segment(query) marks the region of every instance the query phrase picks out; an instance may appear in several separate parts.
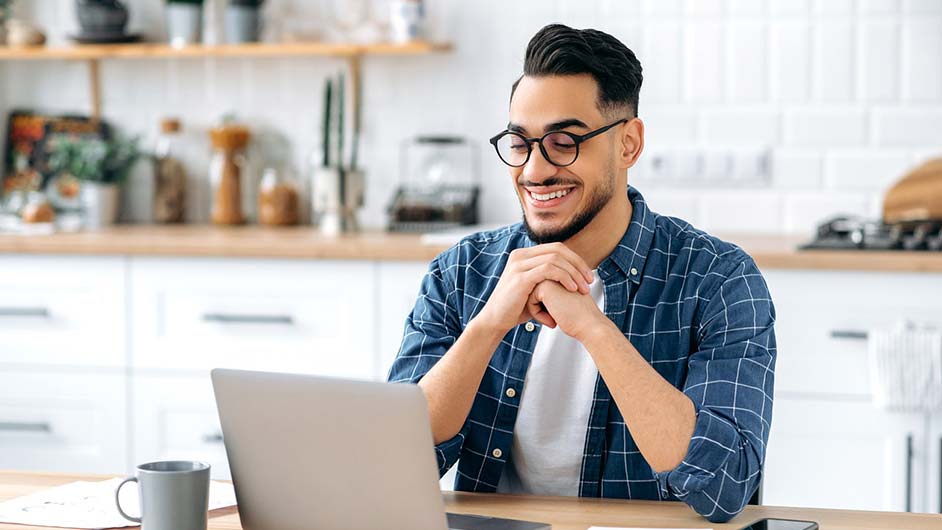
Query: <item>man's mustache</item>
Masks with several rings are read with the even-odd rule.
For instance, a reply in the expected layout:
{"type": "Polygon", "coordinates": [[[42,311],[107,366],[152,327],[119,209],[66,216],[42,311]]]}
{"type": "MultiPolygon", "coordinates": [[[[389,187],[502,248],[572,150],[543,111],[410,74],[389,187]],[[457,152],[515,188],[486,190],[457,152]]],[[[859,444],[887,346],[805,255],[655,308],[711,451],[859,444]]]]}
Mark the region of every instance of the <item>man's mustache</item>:
{"type": "Polygon", "coordinates": [[[540,182],[535,182],[522,179],[518,179],[517,184],[524,187],[548,187],[564,185],[572,185],[574,186],[578,184],[577,182],[566,180],[557,177],[553,177],[540,182]]]}

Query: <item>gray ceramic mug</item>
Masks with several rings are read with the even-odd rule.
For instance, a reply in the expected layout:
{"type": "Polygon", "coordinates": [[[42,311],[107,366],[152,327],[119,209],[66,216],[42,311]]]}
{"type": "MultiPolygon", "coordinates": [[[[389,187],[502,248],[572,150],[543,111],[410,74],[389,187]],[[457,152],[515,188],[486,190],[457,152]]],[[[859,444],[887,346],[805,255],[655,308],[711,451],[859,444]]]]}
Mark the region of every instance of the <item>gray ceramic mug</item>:
{"type": "Polygon", "coordinates": [[[128,520],[142,525],[142,530],[207,530],[210,474],[210,467],[207,463],[188,461],[165,461],[142,464],[137,467],[137,476],[127,478],[116,488],[115,499],[119,513],[128,520]],[[138,482],[140,490],[141,518],[126,515],[120,504],[119,494],[122,486],[129,482],[138,482]]]}

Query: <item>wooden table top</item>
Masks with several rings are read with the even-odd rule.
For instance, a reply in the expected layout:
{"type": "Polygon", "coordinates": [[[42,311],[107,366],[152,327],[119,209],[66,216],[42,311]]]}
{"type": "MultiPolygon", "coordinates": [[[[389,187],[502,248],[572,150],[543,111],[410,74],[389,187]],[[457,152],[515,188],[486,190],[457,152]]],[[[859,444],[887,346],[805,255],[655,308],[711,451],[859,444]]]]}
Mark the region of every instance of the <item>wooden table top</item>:
{"type": "MultiPolygon", "coordinates": [[[[550,523],[554,530],[584,530],[591,526],[628,527],[738,529],[760,518],[785,518],[818,521],[821,530],[942,530],[942,515],[811,509],[758,506],[749,506],[731,522],[726,524],[713,524],[699,516],[684,504],[672,502],[630,501],[598,499],[536,497],[446,492],[444,496],[447,510],[452,512],[480,514],[550,523]]],[[[112,477],[91,475],[9,472],[0,472],[0,502],[78,480],[105,480],[112,477]]],[[[209,526],[210,530],[242,530],[235,507],[211,512],[209,526]]],[[[0,524],[0,530],[27,530],[35,527],[0,524]]]]}
{"type": "MultiPolygon", "coordinates": [[[[288,227],[268,227],[260,226],[220,227],[208,225],[116,225],[102,230],[42,235],[20,235],[0,234],[0,253],[209,257],[272,258],[413,261],[428,262],[450,245],[441,243],[424,244],[421,235],[372,231],[326,237],[310,226],[288,227]]],[[[815,250],[798,250],[798,246],[808,241],[806,237],[720,234],[722,239],[738,244],[751,255],[761,269],[793,269],[928,272],[942,272],[942,252],[815,250]]]]}

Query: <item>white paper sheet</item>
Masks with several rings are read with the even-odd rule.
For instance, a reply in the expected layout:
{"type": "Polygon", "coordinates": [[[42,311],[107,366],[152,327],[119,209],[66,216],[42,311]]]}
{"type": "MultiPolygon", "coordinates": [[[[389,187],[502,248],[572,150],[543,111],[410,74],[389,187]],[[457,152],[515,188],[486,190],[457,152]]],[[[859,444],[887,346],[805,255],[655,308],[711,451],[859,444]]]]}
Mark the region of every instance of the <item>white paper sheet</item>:
{"type": "MultiPolygon", "coordinates": [[[[129,527],[138,525],[122,517],[115,506],[114,492],[122,478],[96,482],[76,482],[0,503],[0,523],[83,529],[103,529],[129,527]]],[[[212,481],[210,485],[209,506],[210,510],[236,505],[235,491],[230,483],[212,481]]],[[[122,488],[121,496],[122,508],[130,515],[140,515],[139,498],[136,484],[131,483],[122,488]]]]}

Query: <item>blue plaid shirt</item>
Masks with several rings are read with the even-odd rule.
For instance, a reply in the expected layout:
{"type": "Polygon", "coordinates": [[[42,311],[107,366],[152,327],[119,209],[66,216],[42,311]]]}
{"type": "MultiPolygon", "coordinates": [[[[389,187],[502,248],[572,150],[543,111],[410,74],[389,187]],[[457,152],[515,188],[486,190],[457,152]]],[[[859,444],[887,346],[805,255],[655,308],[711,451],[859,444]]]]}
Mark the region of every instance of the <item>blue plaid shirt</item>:
{"type": "MultiPolygon", "coordinates": [[[[586,438],[579,488],[579,496],[657,500],[681,500],[712,522],[725,522],[740,512],[760,482],[770,426],[776,349],[773,326],[775,315],[768,289],[753,260],[742,249],[701,232],[682,220],[652,213],[637,190],[629,187],[628,195],[633,207],[632,221],[617,247],[597,268],[604,287],[604,312],[659,374],[690,398],[696,407],[696,427],[683,462],[673,470],[656,474],[641,454],[602,377],[597,378],[586,438]]],[[[423,281],[415,307],[407,318],[401,349],[389,373],[389,381],[417,383],[446,352],[491,295],[513,249],[534,245],[520,224],[470,236],[434,259],[423,281]]],[[[540,325],[533,321],[510,330],[494,352],[464,426],[455,437],[436,446],[440,475],[458,462],[456,490],[494,493],[510,454],[518,405],[540,325]]]]}

